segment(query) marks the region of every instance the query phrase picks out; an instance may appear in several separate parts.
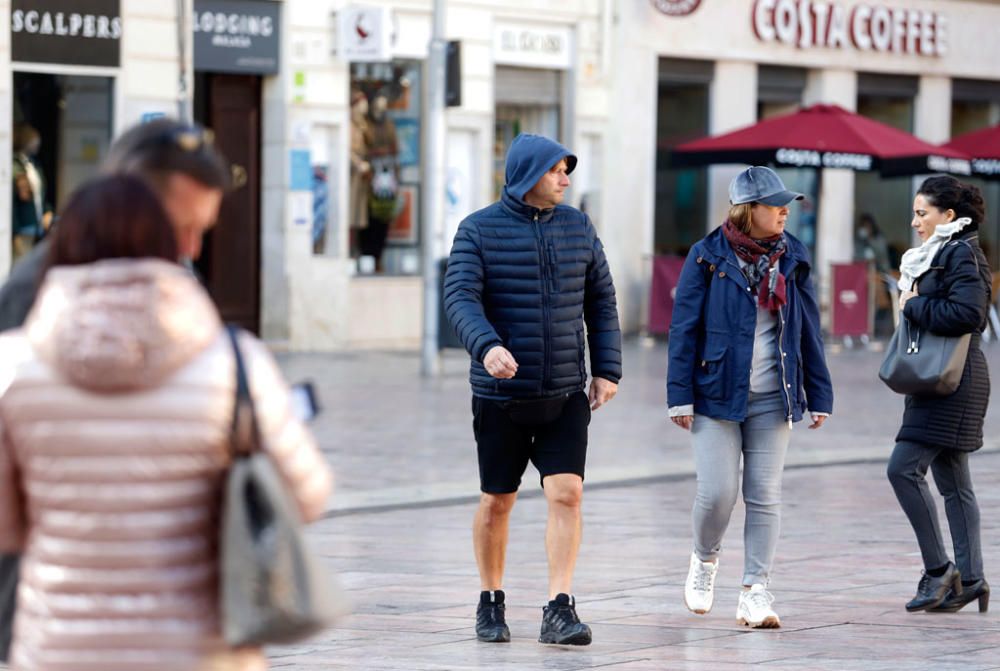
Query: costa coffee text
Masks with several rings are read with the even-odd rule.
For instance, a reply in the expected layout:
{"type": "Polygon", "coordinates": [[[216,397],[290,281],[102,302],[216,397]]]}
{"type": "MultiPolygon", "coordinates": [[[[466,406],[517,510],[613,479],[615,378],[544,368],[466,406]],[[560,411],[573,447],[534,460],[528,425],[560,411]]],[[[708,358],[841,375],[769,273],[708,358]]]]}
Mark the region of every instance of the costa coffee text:
{"type": "Polygon", "coordinates": [[[947,18],[940,13],[875,5],[859,4],[848,9],[840,3],[817,0],[756,0],[753,9],[753,28],[758,39],[767,42],[775,41],[805,49],[820,47],[838,49],[853,48],[859,50],[934,57],[943,56],[947,51],[947,18]]]}

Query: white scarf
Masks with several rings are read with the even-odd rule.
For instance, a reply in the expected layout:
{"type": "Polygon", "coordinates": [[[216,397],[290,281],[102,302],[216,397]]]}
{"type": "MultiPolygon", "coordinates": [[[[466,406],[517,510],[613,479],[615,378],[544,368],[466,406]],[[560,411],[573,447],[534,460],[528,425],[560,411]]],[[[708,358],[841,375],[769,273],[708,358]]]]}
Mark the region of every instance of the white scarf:
{"type": "Polygon", "coordinates": [[[971,218],[963,217],[952,222],[938,225],[932,235],[918,247],[912,248],[903,254],[900,267],[901,277],[898,284],[901,291],[911,291],[917,279],[929,269],[934,258],[939,249],[955,234],[971,223],[971,218]]]}

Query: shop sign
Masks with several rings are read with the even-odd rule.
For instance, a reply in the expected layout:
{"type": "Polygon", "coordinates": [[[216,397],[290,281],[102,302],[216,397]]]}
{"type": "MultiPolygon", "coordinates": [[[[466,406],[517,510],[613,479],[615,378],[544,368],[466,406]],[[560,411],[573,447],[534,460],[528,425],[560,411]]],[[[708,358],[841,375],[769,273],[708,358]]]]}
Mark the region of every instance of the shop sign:
{"type": "Polygon", "coordinates": [[[941,57],[948,52],[948,19],[943,13],[880,5],[858,4],[849,6],[844,3],[825,0],[755,0],[752,18],[753,29],[758,39],[764,42],[778,42],[803,49],[824,48],[933,57],[941,57]]]}
{"type": "Polygon", "coordinates": [[[386,7],[351,6],[337,12],[338,34],[338,53],[341,58],[349,62],[385,62],[391,59],[392,18],[390,9],[386,7]]]}
{"type": "Polygon", "coordinates": [[[494,62],[498,64],[557,69],[568,69],[572,66],[570,29],[557,27],[541,28],[531,25],[496,23],[494,31],[494,62]]]}
{"type": "Polygon", "coordinates": [[[18,62],[53,63],[92,66],[117,67],[120,63],[120,44],[122,29],[119,0],[12,0],[10,20],[11,38],[11,60],[18,62]]]}
{"type": "Polygon", "coordinates": [[[263,0],[196,0],[193,17],[194,49],[194,64],[196,70],[204,71],[245,74],[275,74],[279,71],[280,55],[280,27],[281,7],[280,3],[263,0]]]}
{"type": "Polygon", "coordinates": [[[873,157],[869,155],[839,152],[822,152],[811,150],[781,148],[776,151],[775,160],[777,164],[799,167],[829,168],[850,169],[862,171],[872,170],[873,157]]]}
{"type": "Polygon", "coordinates": [[[685,16],[690,14],[696,10],[701,3],[701,0],[651,0],[654,7],[661,12],[670,16],[685,16]]]}

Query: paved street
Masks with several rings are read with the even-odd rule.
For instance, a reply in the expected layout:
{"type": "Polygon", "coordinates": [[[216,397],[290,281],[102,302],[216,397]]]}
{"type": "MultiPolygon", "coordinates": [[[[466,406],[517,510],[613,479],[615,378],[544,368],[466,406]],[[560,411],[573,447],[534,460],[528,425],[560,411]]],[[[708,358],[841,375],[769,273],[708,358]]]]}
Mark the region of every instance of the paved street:
{"type": "MultiPolygon", "coordinates": [[[[595,644],[586,648],[553,648],[535,643],[547,583],[543,539],[545,508],[531,470],[513,516],[506,585],[513,643],[488,645],[476,642],[472,627],[478,588],[469,530],[477,488],[463,356],[449,355],[443,379],[429,383],[416,377],[417,361],[411,355],[357,354],[347,356],[283,355],[282,364],[291,379],[315,378],[326,409],[316,428],[340,478],[330,515],[310,531],[331,568],[339,574],[355,602],[355,614],[307,645],[271,650],[275,669],[456,670],[467,669],[566,670],[601,668],[626,670],[767,668],[837,670],[1000,668],[1000,618],[993,612],[979,616],[973,605],[956,615],[908,614],[902,609],[919,579],[920,562],[915,541],[884,477],[884,463],[900,418],[901,400],[876,381],[879,353],[847,351],[830,355],[838,395],[835,417],[819,432],[796,428],[785,480],[785,519],[772,588],[785,627],[777,631],[747,631],[735,625],[735,608],[742,563],[742,506],[738,507],[724,546],[715,611],[705,617],[688,614],[681,599],[691,541],[689,512],[694,489],[686,434],[668,424],[663,407],[664,344],[646,347],[632,343],[626,354],[626,376],[618,398],[594,417],[585,508],[585,536],[576,581],[579,613],[594,628],[595,644]]],[[[988,577],[1000,563],[1000,444],[995,403],[987,424],[988,447],[972,460],[981,505],[988,577]]],[[[1000,367],[1000,346],[986,347],[993,371],[1000,367]]]]}

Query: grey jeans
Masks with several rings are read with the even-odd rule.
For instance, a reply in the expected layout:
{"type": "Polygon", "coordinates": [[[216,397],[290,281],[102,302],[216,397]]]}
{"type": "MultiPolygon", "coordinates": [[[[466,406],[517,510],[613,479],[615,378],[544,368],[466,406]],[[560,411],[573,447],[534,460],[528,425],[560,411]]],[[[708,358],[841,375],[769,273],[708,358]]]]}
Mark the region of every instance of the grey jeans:
{"type": "Polygon", "coordinates": [[[693,509],[693,521],[695,553],[703,561],[715,560],[720,551],[723,538],[739,493],[741,455],[743,462],[743,498],[746,509],[744,529],[744,585],[761,584],[767,585],[779,535],[782,475],[791,429],[786,419],[784,401],[781,392],[765,394],[750,394],[747,417],[741,422],[718,420],[695,414],[692,432],[697,481],[697,491],[693,509]]]}
{"type": "Polygon", "coordinates": [[[928,469],[932,470],[937,488],[943,497],[955,554],[955,562],[964,580],[977,580],[983,577],[983,564],[980,535],[980,513],[969,470],[967,452],[902,441],[896,444],[887,468],[887,474],[900,504],[907,516],[916,534],[925,568],[931,570],[941,567],[950,561],[944,546],[935,503],[925,477],[928,469]]]}

